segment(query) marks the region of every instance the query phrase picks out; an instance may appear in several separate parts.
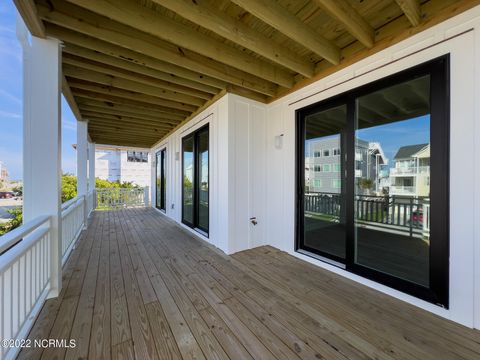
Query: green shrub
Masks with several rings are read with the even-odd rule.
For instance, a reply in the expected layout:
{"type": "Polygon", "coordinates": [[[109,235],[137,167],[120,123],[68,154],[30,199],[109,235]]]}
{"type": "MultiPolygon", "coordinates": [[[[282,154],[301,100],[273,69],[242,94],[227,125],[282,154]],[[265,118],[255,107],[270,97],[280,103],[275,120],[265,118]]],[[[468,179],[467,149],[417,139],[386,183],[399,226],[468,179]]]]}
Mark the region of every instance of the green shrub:
{"type": "Polygon", "coordinates": [[[15,208],[13,209],[7,210],[10,214],[14,215],[14,218],[13,218],[7,222],[1,225],[0,226],[0,236],[1,236],[14,229],[18,227],[22,224],[23,219],[22,210],[21,208],[15,208]]]}

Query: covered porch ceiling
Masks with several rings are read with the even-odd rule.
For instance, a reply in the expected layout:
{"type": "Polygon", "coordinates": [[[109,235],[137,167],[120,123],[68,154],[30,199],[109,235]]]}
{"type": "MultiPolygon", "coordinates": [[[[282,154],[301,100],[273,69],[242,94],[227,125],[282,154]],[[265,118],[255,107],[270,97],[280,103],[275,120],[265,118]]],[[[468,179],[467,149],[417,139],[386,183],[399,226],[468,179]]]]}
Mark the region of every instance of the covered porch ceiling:
{"type": "Polygon", "coordinates": [[[78,120],[89,120],[89,134],[93,142],[115,145],[150,147],[228,91],[266,103],[285,95],[478,4],[479,0],[277,0],[13,0],[33,36],[42,37],[51,36],[63,41],[63,92],[78,120]]]}

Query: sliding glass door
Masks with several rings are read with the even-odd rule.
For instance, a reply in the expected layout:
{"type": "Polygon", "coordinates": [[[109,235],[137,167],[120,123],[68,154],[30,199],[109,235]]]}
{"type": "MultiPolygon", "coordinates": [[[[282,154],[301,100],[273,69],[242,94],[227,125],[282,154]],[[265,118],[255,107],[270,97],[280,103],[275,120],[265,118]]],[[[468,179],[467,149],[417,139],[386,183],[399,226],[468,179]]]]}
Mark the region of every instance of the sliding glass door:
{"type": "Polygon", "coordinates": [[[183,196],[182,203],[182,222],[188,226],[199,230],[208,236],[209,226],[209,131],[208,126],[203,127],[195,132],[184,137],[182,141],[182,157],[183,175],[182,192],[183,196]]]}
{"type": "Polygon", "coordinates": [[[297,217],[297,250],[309,253],[343,267],[347,270],[448,308],[448,259],[449,255],[448,220],[448,57],[443,57],[303,109],[297,111],[297,182],[298,186],[297,217]]]}
{"type": "Polygon", "coordinates": [[[156,154],[156,207],[161,210],[166,211],[166,149],[163,149],[156,154]]]}

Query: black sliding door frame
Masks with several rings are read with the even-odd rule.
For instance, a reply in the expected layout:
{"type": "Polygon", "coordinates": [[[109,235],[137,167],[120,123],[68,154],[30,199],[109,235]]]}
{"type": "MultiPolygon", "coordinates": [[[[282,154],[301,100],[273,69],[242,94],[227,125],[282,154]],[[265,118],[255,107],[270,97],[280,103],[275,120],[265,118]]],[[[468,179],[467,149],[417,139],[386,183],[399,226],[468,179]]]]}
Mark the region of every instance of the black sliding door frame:
{"type": "Polygon", "coordinates": [[[435,59],[336,96],[296,111],[296,142],[296,190],[296,238],[295,247],[296,251],[303,250],[340,263],[346,270],[448,309],[449,303],[449,151],[450,132],[449,125],[450,104],[449,54],[435,59]],[[429,258],[429,286],[426,287],[362,265],[355,263],[355,162],[356,100],[362,96],[398,84],[421,77],[430,74],[430,142],[432,150],[430,160],[430,200],[431,208],[430,235],[429,258]],[[305,117],[342,104],[347,104],[347,122],[345,148],[345,153],[342,152],[342,174],[346,189],[346,258],[342,259],[304,246],[305,159],[305,117]]]}
{"type": "Polygon", "coordinates": [[[159,151],[156,154],[156,191],[160,193],[160,203],[158,200],[159,197],[157,192],[156,201],[156,207],[166,213],[166,168],[165,164],[166,160],[166,148],[164,148],[159,151]],[[158,172],[158,163],[160,157],[160,175],[158,172]],[[160,187],[157,183],[159,174],[160,176],[160,187]]]}
{"type": "MultiPolygon", "coordinates": [[[[199,222],[199,215],[200,197],[201,185],[200,172],[201,160],[199,152],[199,136],[203,133],[207,132],[209,135],[209,124],[207,124],[182,138],[182,182],[181,186],[182,190],[182,223],[191,228],[201,231],[202,235],[209,236],[209,229],[201,226],[199,222]],[[191,139],[193,140],[193,157],[192,161],[193,167],[192,197],[193,197],[192,203],[193,211],[193,221],[191,222],[185,220],[184,211],[184,157],[184,142],[191,139]]],[[[208,163],[208,176],[210,173],[210,157],[208,163]]],[[[207,205],[211,205],[209,201],[207,205]]]]}

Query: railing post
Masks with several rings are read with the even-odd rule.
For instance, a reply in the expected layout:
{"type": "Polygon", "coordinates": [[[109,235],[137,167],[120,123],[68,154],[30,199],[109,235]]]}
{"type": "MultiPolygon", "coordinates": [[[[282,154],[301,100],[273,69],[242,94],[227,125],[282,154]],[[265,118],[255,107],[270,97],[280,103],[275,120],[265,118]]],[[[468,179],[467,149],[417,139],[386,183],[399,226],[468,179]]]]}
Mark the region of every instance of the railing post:
{"type": "Polygon", "coordinates": [[[50,228],[51,243],[50,252],[50,288],[48,297],[57,297],[62,286],[61,261],[61,233],[62,228],[61,215],[61,104],[60,100],[61,88],[61,51],[60,42],[55,39],[42,39],[32,36],[30,42],[27,28],[19,16],[17,22],[17,35],[23,49],[23,168],[24,193],[23,214],[24,223],[40,216],[46,215],[51,217],[50,228]]]}
{"type": "Polygon", "coordinates": [[[94,210],[95,206],[95,200],[94,202],[95,194],[96,179],[95,176],[95,143],[91,142],[88,145],[88,161],[89,165],[88,180],[88,196],[92,196],[91,202],[91,206],[92,207],[87,210],[89,212],[94,210]]]}
{"type": "Polygon", "coordinates": [[[144,203],[145,207],[148,207],[149,205],[149,186],[145,186],[144,189],[144,203]]]}

